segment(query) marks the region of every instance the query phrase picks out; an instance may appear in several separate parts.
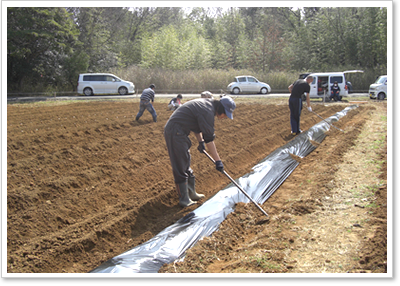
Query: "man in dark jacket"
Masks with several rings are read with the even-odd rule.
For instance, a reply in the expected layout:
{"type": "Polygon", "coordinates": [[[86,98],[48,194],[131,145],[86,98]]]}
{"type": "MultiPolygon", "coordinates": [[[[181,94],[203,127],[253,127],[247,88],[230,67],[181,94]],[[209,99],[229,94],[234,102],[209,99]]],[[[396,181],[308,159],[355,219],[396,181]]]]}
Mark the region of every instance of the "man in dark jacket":
{"type": "Polygon", "coordinates": [[[151,84],[148,89],[144,89],[140,98],[140,104],[139,111],[136,116],[136,121],[142,116],[145,109],[147,109],[150,113],[152,115],[154,123],[155,122],[157,122],[157,115],[155,110],[152,104],[154,102],[155,92],[154,93],[155,85],[151,84]]]}
{"type": "Polygon", "coordinates": [[[222,162],[218,154],[214,141],[215,137],[214,130],[214,122],[215,116],[220,119],[227,118],[233,119],[232,111],[236,108],[235,103],[228,95],[218,100],[201,98],[192,100],[185,103],[174,112],[169,119],[164,128],[164,135],[171,163],[175,183],[179,198],[179,205],[186,207],[192,205],[198,200],[204,197],[204,195],[196,193],[195,188],[195,177],[190,166],[191,157],[190,153],[191,141],[189,137],[190,132],[194,132],[196,138],[199,143],[198,149],[202,154],[206,146],[211,156],[215,161],[216,169],[222,172],[224,170],[222,162]]]}
{"type": "Polygon", "coordinates": [[[306,92],[306,100],[309,112],[313,112],[310,103],[310,99],[309,95],[310,91],[310,85],[313,80],[313,76],[307,76],[306,79],[299,79],[289,86],[288,88],[291,93],[289,100],[290,118],[291,130],[292,134],[296,135],[301,133],[300,124],[300,117],[302,109],[302,95],[306,92]]]}

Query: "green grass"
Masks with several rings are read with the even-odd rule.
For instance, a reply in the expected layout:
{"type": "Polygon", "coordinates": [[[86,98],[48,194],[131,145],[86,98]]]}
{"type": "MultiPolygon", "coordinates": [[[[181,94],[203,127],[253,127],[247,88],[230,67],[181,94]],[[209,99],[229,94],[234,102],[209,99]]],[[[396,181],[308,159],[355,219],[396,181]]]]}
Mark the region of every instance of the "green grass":
{"type": "Polygon", "coordinates": [[[381,138],[374,141],[372,146],[369,148],[374,149],[380,149],[384,147],[385,145],[386,140],[385,136],[382,136],[381,138]]]}
{"type": "Polygon", "coordinates": [[[379,204],[378,206],[375,202],[372,202],[368,204],[364,207],[369,208],[379,208],[379,204]]]}
{"type": "Polygon", "coordinates": [[[259,257],[251,256],[253,257],[249,257],[250,261],[256,264],[257,267],[260,267],[264,269],[275,270],[279,270],[281,266],[270,261],[269,262],[269,258],[266,256],[259,257]]]}

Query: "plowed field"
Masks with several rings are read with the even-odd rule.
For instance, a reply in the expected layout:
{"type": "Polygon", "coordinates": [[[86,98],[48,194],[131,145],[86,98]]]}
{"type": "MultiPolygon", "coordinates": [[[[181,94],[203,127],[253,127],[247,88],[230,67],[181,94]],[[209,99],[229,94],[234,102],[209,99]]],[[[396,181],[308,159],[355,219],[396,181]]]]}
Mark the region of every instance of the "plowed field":
{"type": "MultiPolygon", "coordinates": [[[[166,110],[166,101],[156,100],[155,106],[159,121],[155,124],[147,110],[138,122],[134,120],[138,107],[138,100],[61,102],[39,104],[15,104],[7,106],[7,273],[87,273],[107,260],[146,241],[187,214],[231,182],[215,169],[208,158],[198,152],[193,134],[192,167],[196,176],[196,190],[207,197],[195,205],[184,209],[179,206],[162,129],[172,112],[166,110]]],[[[386,102],[368,102],[351,111],[334,124],[346,132],[331,128],[326,138],[308,157],[296,159],[301,163],[268,201],[261,205],[270,216],[269,220],[251,204],[239,204],[221,225],[219,231],[201,241],[188,252],[184,261],[163,266],[159,272],[242,273],[246,272],[305,273],[376,272],[384,274],[387,270],[387,236],[386,102]]],[[[234,120],[216,120],[216,146],[228,172],[234,179],[247,174],[251,168],[273,151],[291,140],[287,100],[249,99],[237,99],[237,108],[234,113],[234,120]]],[[[313,110],[325,119],[344,109],[348,104],[313,102],[313,110]]],[[[322,120],[303,108],[300,127],[305,130],[322,120]]]]}

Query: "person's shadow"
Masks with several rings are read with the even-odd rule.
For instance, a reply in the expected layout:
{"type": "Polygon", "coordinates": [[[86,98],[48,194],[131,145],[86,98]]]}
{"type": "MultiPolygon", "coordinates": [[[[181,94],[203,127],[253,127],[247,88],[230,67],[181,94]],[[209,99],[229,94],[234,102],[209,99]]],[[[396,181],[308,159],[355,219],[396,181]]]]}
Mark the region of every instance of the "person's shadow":
{"type": "Polygon", "coordinates": [[[282,138],[286,141],[290,141],[296,137],[296,135],[294,134],[288,134],[290,135],[282,136],[282,138]]]}

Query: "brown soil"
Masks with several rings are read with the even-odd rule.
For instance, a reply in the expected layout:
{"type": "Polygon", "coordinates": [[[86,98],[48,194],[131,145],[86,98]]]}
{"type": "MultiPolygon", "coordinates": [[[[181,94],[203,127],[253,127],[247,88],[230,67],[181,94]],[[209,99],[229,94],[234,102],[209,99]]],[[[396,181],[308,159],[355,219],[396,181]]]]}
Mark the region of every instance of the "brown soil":
{"type": "MultiPolygon", "coordinates": [[[[165,109],[166,104],[158,102],[154,105],[159,116],[157,123],[153,123],[147,110],[139,122],[134,121],[138,108],[138,100],[100,101],[57,104],[37,104],[7,105],[7,273],[87,273],[109,259],[146,241],[200,205],[204,200],[194,206],[184,209],[179,206],[163,135],[163,127],[171,113],[165,109]]],[[[253,204],[239,204],[211,237],[205,238],[188,251],[184,261],[163,266],[159,272],[190,272],[209,273],[258,272],[293,273],[387,272],[387,226],[386,119],[386,103],[371,102],[351,111],[334,124],[346,132],[331,128],[326,139],[310,154],[303,159],[297,158],[300,164],[290,176],[262,206],[270,216],[268,220],[253,204]]],[[[265,100],[239,100],[232,120],[216,120],[216,144],[227,171],[234,179],[249,173],[252,167],[278,147],[285,145],[291,138],[287,100],[275,101],[271,105],[265,100]]],[[[196,175],[196,189],[208,199],[231,182],[224,175],[216,171],[207,158],[192,147],[192,167],[196,175]]],[[[313,108],[316,113],[326,118],[345,108],[348,104],[328,104],[314,103],[313,108]]],[[[316,115],[303,110],[301,126],[304,131],[320,121],[316,115]]]]}

